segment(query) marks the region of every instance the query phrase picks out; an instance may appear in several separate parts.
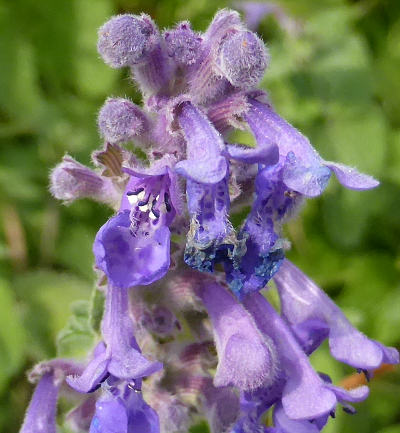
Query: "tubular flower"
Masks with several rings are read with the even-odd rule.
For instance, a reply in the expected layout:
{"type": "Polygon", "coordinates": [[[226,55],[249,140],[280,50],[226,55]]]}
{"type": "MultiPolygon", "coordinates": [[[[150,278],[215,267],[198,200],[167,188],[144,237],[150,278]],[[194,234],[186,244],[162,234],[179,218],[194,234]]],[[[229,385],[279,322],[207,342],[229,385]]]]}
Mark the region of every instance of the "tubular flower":
{"type": "MultiPolygon", "coordinates": [[[[67,155],[51,174],[51,191],[54,197],[68,203],[77,199],[90,198],[110,206],[115,213],[100,228],[94,240],[93,251],[98,280],[94,300],[105,296],[104,312],[94,301],[90,317],[95,341],[83,365],[58,358],[35,367],[33,380],[39,380],[20,433],[55,433],[58,392],[68,389],[72,401],[78,401],[65,418],[69,428],[80,433],[186,433],[199,418],[208,421],[211,433],[319,433],[340,405],[348,414],[356,411],[350,404],[364,400],[369,393],[366,385],[347,391],[333,384],[327,375],[314,371],[308,357],[327,338],[333,358],[369,374],[383,363],[399,363],[398,351],[368,338],[353,327],[333,301],[284,256],[291,243],[283,237],[283,226],[310,199],[323,193],[333,173],[343,186],[357,191],[377,187],[377,180],[345,165],[324,160],[304,135],[279,116],[262,91],[257,88],[270,62],[269,52],[260,38],[244,26],[237,11],[220,10],[204,33],[196,32],[186,20],[161,33],[149,15],[117,15],[99,29],[98,51],[105,63],[114,68],[128,68],[143,96],[142,108],[121,97],[108,98],[98,114],[98,130],[104,146],[91,155],[95,168],[87,168],[67,155]],[[280,313],[260,293],[273,278],[280,297],[280,313]],[[257,143],[253,148],[230,140],[232,130],[248,130],[257,143]],[[273,425],[264,425],[262,416],[271,409],[273,425]],[[241,224],[231,218],[232,209],[241,212],[241,224]]],[[[250,4],[246,10],[253,25],[258,23],[257,11],[282,15],[280,9],[250,4]]]]}

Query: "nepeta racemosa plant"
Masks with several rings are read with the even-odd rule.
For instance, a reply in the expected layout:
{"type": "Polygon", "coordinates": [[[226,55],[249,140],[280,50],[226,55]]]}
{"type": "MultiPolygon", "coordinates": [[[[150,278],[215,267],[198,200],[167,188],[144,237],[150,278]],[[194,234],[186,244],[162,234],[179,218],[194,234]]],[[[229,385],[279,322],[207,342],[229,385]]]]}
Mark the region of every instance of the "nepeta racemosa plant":
{"type": "Polygon", "coordinates": [[[245,28],[236,12],[222,9],[215,17],[204,34],[195,32],[187,21],[161,33],[148,15],[122,15],[111,18],[99,31],[98,51],[105,62],[113,68],[128,67],[143,96],[143,108],[124,98],[109,98],[99,112],[98,127],[105,147],[93,153],[93,170],[66,156],[51,174],[51,191],[55,197],[67,203],[88,197],[111,206],[116,212],[99,230],[94,241],[95,268],[98,275],[96,291],[105,295],[104,313],[95,343],[84,362],[60,358],[38,364],[29,377],[38,382],[21,433],[55,433],[57,398],[61,391],[75,406],[65,419],[69,431],[97,433],[186,433],[193,422],[205,417],[213,433],[251,433],[255,432],[314,433],[321,430],[340,404],[348,413],[355,411],[349,403],[362,401],[369,394],[366,385],[348,391],[332,384],[328,376],[313,370],[308,357],[327,338],[332,357],[368,374],[384,363],[398,363],[398,352],[370,339],[354,328],[335,304],[284,255],[290,243],[282,237],[282,225],[297,213],[306,200],[321,195],[333,173],[344,187],[361,190],[377,187],[378,181],[342,164],[323,160],[305,137],[276,113],[264,92],[256,88],[270,60],[261,38],[245,28]],[[255,148],[229,142],[233,129],[249,130],[256,140],[255,148]],[[262,294],[271,278],[278,289],[281,305],[278,313],[262,294]],[[237,208],[252,205],[240,228],[235,230],[230,222],[231,203],[237,208]],[[146,152],[147,160],[141,160],[128,150],[128,141],[146,152]],[[266,427],[261,416],[272,408],[274,426],[266,427]]]}

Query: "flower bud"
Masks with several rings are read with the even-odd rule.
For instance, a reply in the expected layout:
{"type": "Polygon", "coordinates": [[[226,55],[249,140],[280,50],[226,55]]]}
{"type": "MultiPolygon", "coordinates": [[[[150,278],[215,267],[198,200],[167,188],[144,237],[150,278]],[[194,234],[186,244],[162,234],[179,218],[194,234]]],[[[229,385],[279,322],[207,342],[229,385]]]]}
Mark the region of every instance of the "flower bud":
{"type": "Polygon", "coordinates": [[[164,37],[168,54],[178,65],[187,66],[194,64],[198,58],[200,45],[202,40],[202,38],[192,30],[189,22],[183,22],[177,25],[176,29],[167,31],[164,33],[164,37]]]}
{"type": "Polygon", "coordinates": [[[266,48],[262,40],[255,34],[249,31],[239,31],[228,38],[222,43],[219,58],[219,66],[223,74],[233,86],[243,89],[249,89],[257,85],[263,76],[269,60],[266,48]]]}
{"type": "Polygon", "coordinates": [[[130,101],[123,98],[109,98],[100,110],[98,118],[98,126],[100,134],[106,141],[113,144],[126,142],[135,138],[139,138],[148,130],[148,120],[142,110],[130,101]]]}
{"type": "Polygon", "coordinates": [[[99,29],[98,52],[102,57],[106,64],[114,68],[118,68],[135,65],[144,61],[154,48],[158,40],[158,31],[155,25],[149,16],[145,14],[139,16],[127,14],[116,16],[112,18],[99,29]]]}
{"type": "Polygon", "coordinates": [[[79,163],[68,155],[65,155],[61,163],[56,166],[53,170],[50,177],[50,190],[53,196],[58,199],[69,203],[77,199],[90,198],[104,203],[113,204],[119,200],[118,192],[114,187],[111,180],[103,177],[87,167],[79,163]]]}

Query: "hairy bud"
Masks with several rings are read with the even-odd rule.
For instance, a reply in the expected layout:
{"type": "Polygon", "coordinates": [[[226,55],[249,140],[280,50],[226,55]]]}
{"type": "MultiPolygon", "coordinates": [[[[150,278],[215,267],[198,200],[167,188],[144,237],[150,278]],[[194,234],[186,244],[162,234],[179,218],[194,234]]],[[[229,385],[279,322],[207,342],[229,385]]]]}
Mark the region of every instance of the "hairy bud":
{"type": "Polygon", "coordinates": [[[116,16],[112,18],[99,29],[98,52],[102,57],[106,64],[114,68],[119,68],[138,64],[144,61],[154,48],[158,40],[158,31],[155,25],[149,16],[145,14],[139,16],[126,14],[116,16]]]}
{"type": "Polygon", "coordinates": [[[177,25],[176,29],[167,31],[164,34],[165,41],[168,55],[179,65],[188,66],[194,64],[198,58],[200,46],[202,39],[199,35],[192,30],[189,22],[183,22],[177,25]]]}
{"type": "Polygon", "coordinates": [[[69,156],[65,155],[61,163],[56,166],[51,173],[50,184],[50,190],[53,196],[58,199],[69,203],[77,199],[87,198],[91,198],[95,200],[113,205],[118,199],[118,192],[114,187],[111,180],[103,177],[87,167],[79,163],[69,156]]]}
{"type": "Polygon", "coordinates": [[[222,44],[219,57],[219,67],[224,75],[233,86],[243,89],[249,89],[257,85],[263,76],[268,63],[268,54],[265,46],[262,40],[255,34],[249,31],[240,31],[225,40],[222,44]]]}
{"type": "Polygon", "coordinates": [[[100,110],[98,118],[98,126],[100,134],[106,141],[115,144],[129,141],[135,138],[140,138],[148,129],[148,120],[142,110],[130,101],[123,98],[109,98],[100,110]]]}

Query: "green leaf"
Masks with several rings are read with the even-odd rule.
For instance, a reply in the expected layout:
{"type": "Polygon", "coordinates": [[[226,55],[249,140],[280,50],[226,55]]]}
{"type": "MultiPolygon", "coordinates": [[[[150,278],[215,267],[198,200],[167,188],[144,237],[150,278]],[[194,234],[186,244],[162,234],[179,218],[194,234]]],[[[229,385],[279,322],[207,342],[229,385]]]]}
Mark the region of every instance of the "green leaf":
{"type": "Polygon", "coordinates": [[[13,287],[17,294],[19,299],[23,301],[23,322],[29,338],[29,344],[26,349],[29,355],[36,361],[46,358],[50,358],[55,356],[55,348],[54,341],[58,333],[65,325],[68,319],[70,313],[66,307],[76,300],[84,297],[89,298],[91,287],[86,281],[68,274],[42,270],[34,272],[28,272],[15,278],[13,282],[13,287]]]}
{"type": "Polygon", "coordinates": [[[92,331],[99,333],[100,331],[101,322],[104,312],[105,296],[103,292],[95,287],[93,290],[91,299],[89,320],[92,331]]]}
{"type": "Polygon", "coordinates": [[[93,346],[95,338],[90,324],[89,317],[90,303],[87,301],[76,301],[71,306],[72,315],[69,319],[65,328],[60,331],[57,338],[57,355],[61,357],[74,358],[82,359],[86,357],[89,349],[93,346]]]}

